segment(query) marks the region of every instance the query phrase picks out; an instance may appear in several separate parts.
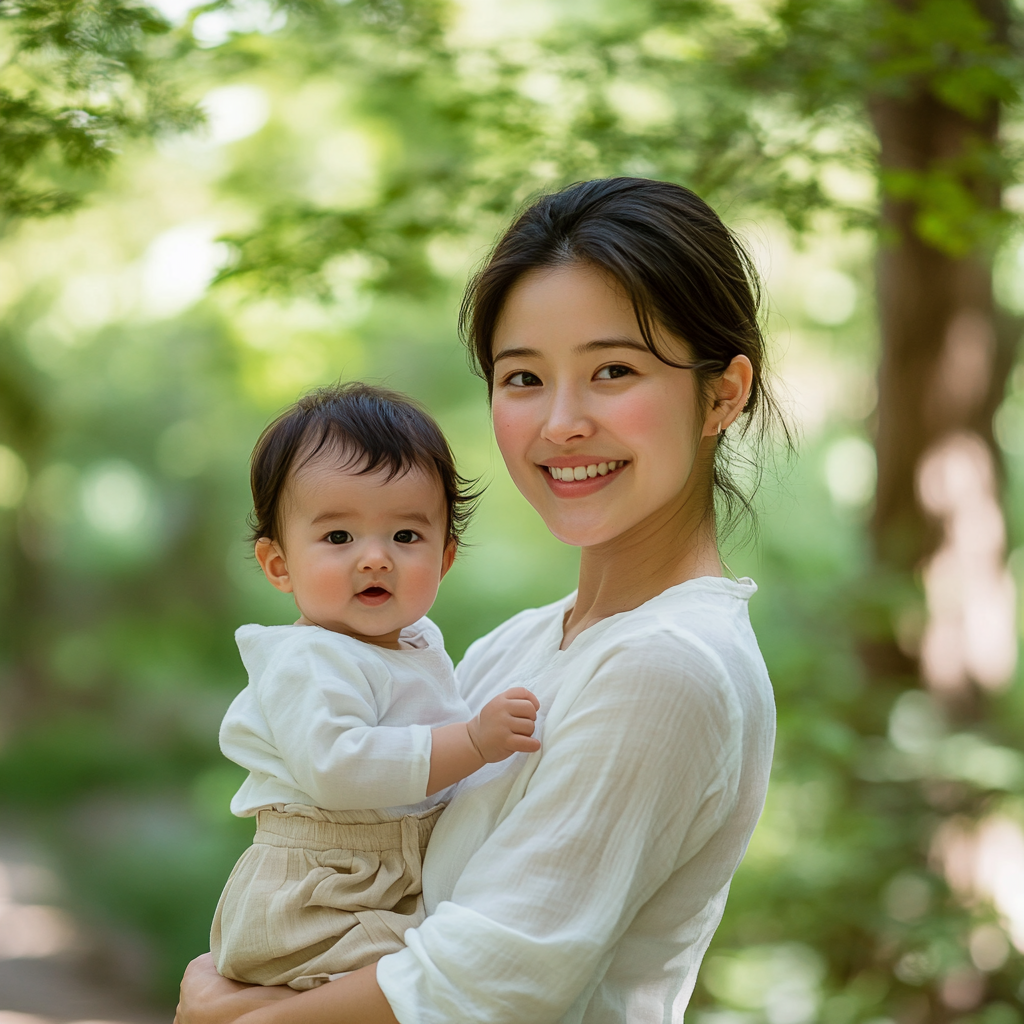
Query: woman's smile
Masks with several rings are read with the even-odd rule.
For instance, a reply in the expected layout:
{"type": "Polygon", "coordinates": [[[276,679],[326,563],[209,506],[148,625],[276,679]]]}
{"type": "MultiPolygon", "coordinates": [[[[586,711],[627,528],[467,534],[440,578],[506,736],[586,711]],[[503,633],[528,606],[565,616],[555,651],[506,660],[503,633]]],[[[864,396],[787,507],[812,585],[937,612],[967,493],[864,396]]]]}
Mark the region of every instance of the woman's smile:
{"type": "Polygon", "coordinates": [[[629,465],[628,460],[592,459],[583,458],[563,458],[550,460],[539,467],[546,477],[548,485],[555,496],[568,498],[581,497],[595,493],[615,481],[629,465]]]}

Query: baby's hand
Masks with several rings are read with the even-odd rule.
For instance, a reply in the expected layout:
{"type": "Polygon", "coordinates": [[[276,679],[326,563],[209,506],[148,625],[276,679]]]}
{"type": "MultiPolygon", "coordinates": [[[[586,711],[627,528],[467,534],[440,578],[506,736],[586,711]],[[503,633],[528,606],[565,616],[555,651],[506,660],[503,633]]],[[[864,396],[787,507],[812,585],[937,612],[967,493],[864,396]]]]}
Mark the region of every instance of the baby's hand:
{"type": "Polygon", "coordinates": [[[533,735],[539,702],[534,694],[522,687],[515,687],[491,700],[468,725],[469,735],[480,756],[488,763],[497,762],[505,759],[515,752],[534,752],[540,748],[540,743],[533,735]]]}

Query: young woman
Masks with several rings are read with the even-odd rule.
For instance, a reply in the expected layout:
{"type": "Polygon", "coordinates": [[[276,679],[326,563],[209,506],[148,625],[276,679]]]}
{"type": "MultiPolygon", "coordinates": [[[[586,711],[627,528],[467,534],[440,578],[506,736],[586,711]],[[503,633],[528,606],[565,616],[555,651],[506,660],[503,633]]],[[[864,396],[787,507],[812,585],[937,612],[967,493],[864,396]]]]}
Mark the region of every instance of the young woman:
{"type": "Polygon", "coordinates": [[[681,1021],[705,950],[720,920],[731,880],[762,808],[775,733],[771,687],[746,612],[754,583],[724,579],[716,542],[715,497],[743,501],[727,474],[727,429],[761,429],[774,410],[765,383],[754,274],[742,249],[710,208],[690,191],[668,183],[621,178],[582,183],[538,201],[513,224],[468,290],[462,321],[477,364],[489,387],[496,440],[514,481],[557,538],[582,550],[579,590],[554,605],[521,613],[473,645],[456,672],[461,692],[473,710],[510,686],[526,686],[540,698],[540,751],[488,766],[464,782],[433,833],[422,873],[428,920],[405,934],[407,948],[308,993],[243,986],[218,977],[207,955],[190,964],[183,982],[177,1024],[405,1024],[681,1021]]]}

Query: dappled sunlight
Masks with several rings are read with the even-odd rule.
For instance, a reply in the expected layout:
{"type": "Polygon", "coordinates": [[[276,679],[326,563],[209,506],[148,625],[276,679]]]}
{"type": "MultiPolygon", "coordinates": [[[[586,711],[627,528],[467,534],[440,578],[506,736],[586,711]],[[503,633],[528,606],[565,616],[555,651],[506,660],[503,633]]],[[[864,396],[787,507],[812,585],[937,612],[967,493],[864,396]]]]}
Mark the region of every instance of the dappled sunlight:
{"type": "Polygon", "coordinates": [[[922,668],[930,685],[942,692],[962,689],[971,679],[989,690],[1006,687],[1016,667],[1017,641],[1015,617],[1016,597],[1013,580],[1005,564],[1005,525],[997,497],[995,471],[990,450],[977,435],[962,433],[946,437],[925,454],[918,471],[918,490],[923,507],[942,523],[943,542],[922,571],[929,617],[921,642],[922,668]]]}
{"type": "MultiPolygon", "coordinates": [[[[976,823],[955,817],[943,823],[936,832],[931,849],[932,859],[942,871],[954,892],[968,904],[981,900],[991,903],[999,915],[1015,948],[1024,953],[1024,831],[1018,821],[1002,815],[992,815],[976,823]]],[[[973,932],[971,938],[971,954],[980,969],[998,969],[1006,959],[1005,945],[989,925],[973,932]]]]}
{"type": "MultiPolygon", "coordinates": [[[[52,957],[73,947],[76,936],[70,917],[54,906],[19,902],[16,883],[19,877],[31,876],[36,888],[50,888],[56,883],[47,877],[39,878],[45,871],[33,864],[0,862],[0,959],[52,957]]],[[[0,1012],[0,1024],[4,1023],[0,1012]]]]}

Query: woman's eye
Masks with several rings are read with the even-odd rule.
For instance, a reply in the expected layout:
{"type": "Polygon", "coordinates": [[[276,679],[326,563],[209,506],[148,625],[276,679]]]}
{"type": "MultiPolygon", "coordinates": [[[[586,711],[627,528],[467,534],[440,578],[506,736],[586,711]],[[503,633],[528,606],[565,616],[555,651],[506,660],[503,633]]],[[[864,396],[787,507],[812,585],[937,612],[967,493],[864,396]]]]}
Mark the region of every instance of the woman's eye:
{"type": "Polygon", "coordinates": [[[542,381],[534,374],[528,371],[518,371],[505,378],[504,383],[506,386],[517,387],[535,387],[541,385],[542,381]]]}
{"type": "Polygon", "coordinates": [[[595,375],[595,379],[616,379],[635,373],[631,368],[621,365],[611,365],[601,368],[595,375]]]}
{"type": "Polygon", "coordinates": [[[401,544],[410,544],[422,538],[414,531],[409,530],[399,530],[394,536],[394,541],[401,544]]]}
{"type": "Polygon", "coordinates": [[[352,541],[352,536],[348,531],[340,530],[330,531],[326,538],[329,543],[334,544],[346,544],[352,541]]]}

